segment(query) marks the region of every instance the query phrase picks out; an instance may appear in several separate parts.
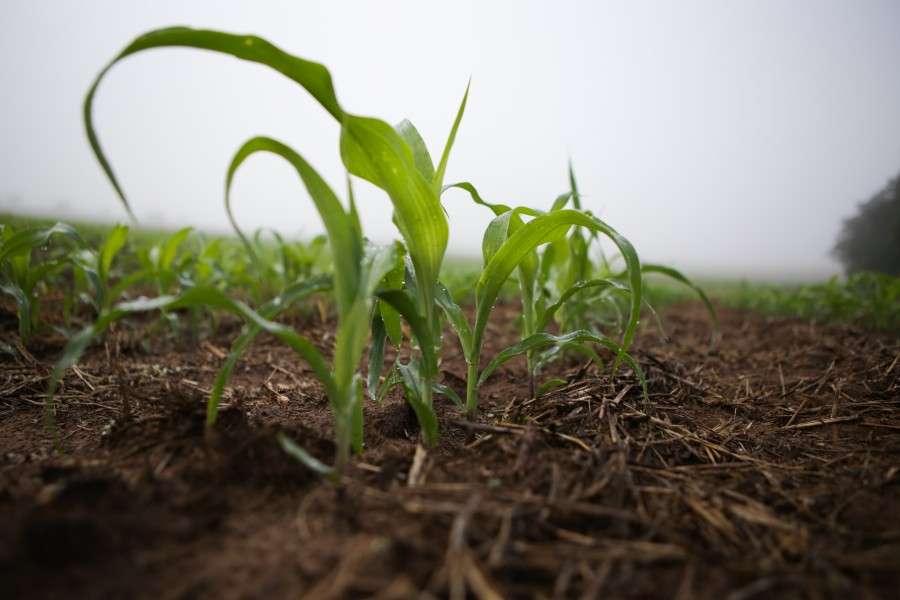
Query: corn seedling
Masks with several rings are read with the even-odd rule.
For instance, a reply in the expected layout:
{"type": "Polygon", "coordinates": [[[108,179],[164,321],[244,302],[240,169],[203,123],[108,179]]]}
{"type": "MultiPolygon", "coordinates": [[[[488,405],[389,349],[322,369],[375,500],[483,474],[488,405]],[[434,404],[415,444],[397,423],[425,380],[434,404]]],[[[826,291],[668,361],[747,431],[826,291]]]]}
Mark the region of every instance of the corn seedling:
{"type": "MultiPolygon", "coordinates": [[[[369,397],[378,402],[393,386],[401,386],[420,423],[424,440],[429,446],[437,443],[438,427],[432,400],[434,392],[446,395],[471,416],[478,410],[478,388],[497,367],[516,356],[525,354],[534,395],[534,379],[542,364],[570,348],[600,360],[592,345],[604,347],[615,355],[614,368],[624,361],[647,388],[641,368],[628,353],[639,323],[644,273],[660,273],[690,284],[681,274],[665,267],[641,264],[632,245],[609,225],[583,209],[573,171],[569,171],[570,188],[547,212],[485,202],[469,182],[444,186],[444,174],[469,95],[466,89],[437,165],[416,128],[407,120],[393,127],[377,119],[344,112],[335,94],[330,73],[323,65],[295,57],[259,37],[177,27],[152,31],[135,39],[102,70],[87,93],[84,105],[85,128],[92,149],[126,210],[132,210],[98,139],[93,122],[93,100],[101,80],[113,65],[130,55],[153,48],[188,47],[225,54],[268,67],[291,79],[309,93],[340,126],[339,152],[349,175],[347,209],[309,163],[290,147],[270,137],[253,137],[238,150],[226,172],[224,208],[243,249],[240,253],[214,240],[193,254],[182,250],[190,229],[183,229],[148,250],[137,250],[141,276],[156,287],[158,298],[115,303],[127,278],[110,287],[110,267],[128,232],[123,228],[114,230],[98,252],[83,254],[82,271],[94,284],[98,318],[94,324],[72,338],[51,379],[50,398],[64,370],[113,322],[135,312],[216,309],[238,315],[246,323],[218,373],[207,407],[207,426],[214,426],[224,389],[236,363],[260,332],[267,331],[291,347],[309,364],[324,387],[333,412],[337,473],[345,468],[351,451],[361,449],[363,383],[357,370],[371,332],[367,385],[369,397]],[[266,244],[261,231],[249,237],[240,229],[232,211],[231,187],[236,171],[250,157],[262,151],[280,156],[296,171],[325,226],[326,236],[307,245],[289,243],[276,233],[273,244],[266,244]],[[474,284],[475,321],[471,325],[449,291],[439,280],[450,229],[439,198],[449,188],[460,188],[495,215],[484,235],[482,247],[484,265],[474,284]],[[331,292],[337,317],[337,333],[330,365],[318,348],[294,330],[274,321],[287,308],[316,292],[331,292]],[[364,240],[349,176],[365,179],[388,194],[402,242],[381,249],[364,240]],[[480,371],[483,336],[493,308],[514,272],[522,301],[522,333],[520,341],[495,355],[480,371]],[[468,365],[466,401],[436,381],[444,317],[458,336],[468,365]],[[615,339],[585,325],[584,298],[605,299],[608,294],[616,310],[625,301],[615,339]],[[604,237],[612,241],[624,263],[624,271],[615,275],[601,252],[599,267],[590,260],[591,245],[604,237]],[[401,347],[407,337],[412,351],[395,361],[382,381],[386,343],[401,347]],[[256,310],[233,297],[240,288],[258,304],[274,283],[279,293],[256,310]],[[554,319],[562,326],[558,336],[548,331],[554,319]]],[[[320,473],[332,471],[284,437],[282,447],[320,473]]]]}
{"type": "Polygon", "coordinates": [[[131,313],[152,310],[172,311],[180,308],[203,307],[224,310],[239,316],[247,322],[247,328],[233,348],[220,374],[208,407],[207,423],[214,424],[223,385],[238,358],[258,331],[267,331],[292,348],[307,362],[323,385],[334,415],[336,452],[336,472],[342,472],[348,461],[351,449],[359,450],[362,446],[362,386],[357,370],[366,340],[373,295],[385,274],[396,262],[393,248],[365,248],[354,203],[347,211],[330,188],[304,159],[290,148],[271,138],[258,137],[250,140],[239,149],[228,170],[226,189],[228,195],[235,172],[246,159],[257,152],[269,152],[284,158],[296,170],[323,220],[331,246],[335,249],[334,287],[338,318],[338,329],[331,368],[314,344],[290,328],[266,319],[301,297],[324,288],[324,282],[317,281],[283,295],[259,313],[215,288],[193,287],[176,296],[161,296],[155,299],[119,304],[70,342],[54,372],[54,385],[65,369],[76,361],[92,339],[103,332],[109,324],[131,313]]]}
{"type": "Polygon", "coordinates": [[[479,375],[481,347],[485,328],[502,286],[514,270],[518,270],[523,307],[523,341],[501,357],[501,362],[521,353],[530,353],[554,343],[579,343],[575,340],[589,341],[584,335],[593,335],[604,345],[614,349],[617,355],[616,364],[621,360],[633,363],[627,351],[636,331],[640,314],[642,282],[639,259],[630,242],[604,222],[580,210],[563,208],[564,200],[558,200],[551,211],[546,213],[525,207],[513,207],[485,202],[471,183],[463,182],[446,187],[464,189],[475,202],[491,209],[496,216],[485,232],[482,245],[484,266],[476,286],[476,319],[473,327],[468,322],[448,315],[448,319],[458,335],[468,364],[466,410],[470,415],[477,411],[478,400],[477,389],[487,376],[479,375]],[[538,248],[564,239],[572,228],[580,228],[606,236],[617,246],[626,262],[626,277],[631,299],[628,319],[619,344],[600,336],[584,332],[581,338],[575,337],[557,342],[548,334],[536,331],[538,317],[535,311],[534,296],[539,267],[538,248]]]}
{"type": "MultiPolygon", "coordinates": [[[[334,91],[330,74],[324,66],[291,55],[259,37],[177,27],[149,32],[133,41],[101,71],[88,93],[84,105],[84,116],[88,138],[97,158],[127,210],[131,210],[124,193],[101,147],[93,125],[93,99],[99,84],[106,72],[119,60],[143,50],[165,47],[191,47],[222,53],[267,66],[281,73],[304,88],[341,126],[340,149],[343,162],[349,172],[370,182],[385,191],[393,203],[394,219],[407,248],[416,281],[414,303],[410,307],[398,296],[390,294],[380,300],[406,311],[405,317],[410,322],[422,320],[426,326],[417,329],[417,335],[435,331],[438,325],[433,293],[447,245],[448,224],[438,198],[450,153],[465,106],[465,95],[436,169],[419,133],[411,123],[404,121],[395,128],[380,120],[353,115],[342,110],[334,91]]],[[[417,388],[422,405],[431,410],[431,391],[436,364],[429,364],[435,354],[424,346],[434,343],[434,336],[428,335],[427,339],[418,338],[422,367],[418,371],[423,384],[417,388]]],[[[231,212],[230,200],[226,195],[226,209],[233,226],[255,261],[255,253],[249,240],[240,230],[231,212]]],[[[337,253],[333,253],[337,272],[340,260],[337,253]]]]}
{"type": "Polygon", "coordinates": [[[109,232],[96,250],[87,247],[77,254],[74,260],[76,267],[76,285],[83,290],[81,295],[94,309],[97,315],[107,309],[120,298],[126,289],[145,280],[147,276],[143,270],[136,270],[114,282],[113,263],[128,241],[129,227],[117,224],[109,232]]]}
{"type": "Polygon", "coordinates": [[[72,259],[76,249],[84,245],[82,238],[71,226],[62,223],[58,223],[50,227],[40,228],[28,228],[16,230],[11,226],[4,226],[0,233],[0,291],[14,299],[16,304],[20,338],[23,344],[27,346],[35,330],[40,327],[40,293],[49,281],[53,280],[64,270],[72,266],[72,259]],[[57,237],[69,240],[70,246],[61,248],[63,253],[52,253],[49,243],[57,237]],[[34,262],[35,251],[43,254],[38,262],[34,262]]]}
{"type": "MultiPolygon", "coordinates": [[[[644,273],[658,273],[674,279],[696,291],[708,308],[715,323],[715,314],[706,294],[675,269],[658,265],[642,265],[628,241],[603,222],[580,208],[580,196],[571,164],[569,170],[570,191],[556,198],[549,213],[486,202],[471,183],[463,182],[446,187],[465,190],[473,201],[490,209],[496,215],[485,233],[482,247],[485,267],[476,287],[476,327],[470,331],[458,318],[450,318],[464,348],[468,348],[469,373],[466,405],[469,413],[477,408],[477,387],[502,363],[524,353],[529,377],[529,392],[532,397],[547,388],[536,389],[535,378],[541,367],[568,350],[576,350],[602,365],[599,357],[589,344],[597,344],[616,353],[616,363],[626,361],[646,388],[645,379],[638,365],[627,352],[638,323],[638,316],[643,303],[655,315],[652,307],[642,297],[643,277],[644,273]],[[476,380],[482,331],[497,294],[485,278],[494,276],[508,277],[513,267],[516,271],[522,305],[522,333],[520,342],[498,353],[476,380]],[[523,216],[533,217],[528,225],[559,219],[573,227],[558,226],[558,232],[524,242],[533,244],[529,250],[524,245],[508,255],[520,257],[501,267],[491,267],[491,263],[504,245],[510,243],[526,227],[523,216]],[[587,317],[598,304],[611,306],[621,315],[618,302],[621,298],[627,303],[627,317],[620,320],[620,342],[615,342],[588,325],[587,317]],[[590,258],[590,246],[602,236],[612,239],[626,265],[624,272],[615,274],[610,271],[610,264],[597,243],[600,259],[596,264],[590,258]],[[552,335],[547,328],[557,317],[561,335],[552,335]],[[570,200],[575,208],[565,209],[570,200]]],[[[548,385],[556,385],[561,380],[552,380],[548,385]]]]}

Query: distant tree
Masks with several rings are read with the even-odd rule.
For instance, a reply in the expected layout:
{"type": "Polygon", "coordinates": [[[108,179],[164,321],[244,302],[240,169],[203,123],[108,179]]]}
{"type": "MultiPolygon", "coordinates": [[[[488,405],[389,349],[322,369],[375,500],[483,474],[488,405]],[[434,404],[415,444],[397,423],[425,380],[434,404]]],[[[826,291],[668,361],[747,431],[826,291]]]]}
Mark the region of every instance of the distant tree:
{"type": "Polygon", "coordinates": [[[873,271],[900,276],[900,174],[893,179],[879,192],[859,206],[858,214],[844,221],[842,230],[833,252],[848,273],[863,271],[873,271]]]}

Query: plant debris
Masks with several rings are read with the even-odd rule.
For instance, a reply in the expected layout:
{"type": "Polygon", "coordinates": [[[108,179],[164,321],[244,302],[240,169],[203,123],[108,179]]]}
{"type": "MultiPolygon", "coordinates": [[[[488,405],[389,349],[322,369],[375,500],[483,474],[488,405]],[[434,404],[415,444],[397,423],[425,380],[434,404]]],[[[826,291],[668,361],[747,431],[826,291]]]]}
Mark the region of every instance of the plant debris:
{"type": "MultiPolygon", "coordinates": [[[[649,397],[646,401],[632,372],[559,364],[547,374],[569,382],[539,398],[529,400],[525,361],[517,358],[497,370],[481,388],[482,409],[476,421],[462,421],[449,401],[437,402],[442,444],[426,452],[419,444],[416,417],[395,392],[381,405],[367,404],[366,450],[355,458],[341,486],[318,477],[282,451],[275,436],[284,431],[314,455],[328,458],[333,451],[329,406],[318,382],[271,338],[260,339],[236,370],[216,430],[204,434],[204,399],[220,360],[211,347],[228,347],[226,338],[199,347],[180,340],[146,355],[124,344],[117,355],[115,334],[68,373],[57,399],[58,454],[42,428],[44,382],[53,362],[51,350],[2,364],[0,376],[0,591],[4,597],[362,597],[395,598],[613,597],[630,598],[894,597],[900,581],[900,340],[851,326],[828,325],[720,308],[722,335],[717,345],[710,345],[704,307],[690,302],[663,310],[671,341],[663,344],[649,328],[639,336],[633,351],[648,377],[649,397]]],[[[486,345],[501,348],[516,340],[515,308],[501,304],[495,312],[486,345]]],[[[467,368],[457,347],[448,347],[442,366],[445,383],[458,388],[467,368]]],[[[331,325],[310,318],[302,327],[309,336],[322,338],[331,325]]]]}

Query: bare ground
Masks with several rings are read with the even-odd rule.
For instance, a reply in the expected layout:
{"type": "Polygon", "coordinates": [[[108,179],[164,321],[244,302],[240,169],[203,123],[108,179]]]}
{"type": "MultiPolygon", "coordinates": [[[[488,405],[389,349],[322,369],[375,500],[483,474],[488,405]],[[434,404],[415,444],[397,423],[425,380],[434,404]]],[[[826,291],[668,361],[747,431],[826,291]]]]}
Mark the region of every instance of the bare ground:
{"type": "MultiPolygon", "coordinates": [[[[702,307],[687,303],[664,310],[670,343],[649,329],[639,338],[636,354],[651,383],[647,402],[633,374],[578,364],[560,365],[546,375],[567,377],[569,385],[529,401],[524,366],[516,361],[499,370],[482,389],[484,410],[476,421],[466,422],[450,404],[439,398],[442,445],[428,452],[418,447],[416,419],[398,396],[366,409],[366,447],[341,487],[318,478],[280,450],[274,436],[281,430],[325,461],[331,457],[329,408],[320,387],[291,353],[270,339],[261,339],[237,371],[217,431],[204,434],[204,398],[235,329],[227,326],[207,342],[157,340],[146,349],[147,327],[118,330],[67,375],[56,412],[62,452],[55,452],[42,424],[44,382],[62,341],[44,340],[25,358],[0,365],[0,598],[64,598],[83,597],[222,598],[272,597],[483,598],[893,598],[900,587],[900,342],[893,336],[721,308],[722,340],[712,347],[702,307]]],[[[487,356],[515,340],[513,310],[502,306],[489,330],[487,356]]],[[[462,393],[465,368],[460,354],[448,340],[443,380],[462,393]]],[[[311,317],[299,324],[328,350],[332,328],[311,317]]],[[[8,334],[15,326],[6,315],[0,326],[8,334]]]]}

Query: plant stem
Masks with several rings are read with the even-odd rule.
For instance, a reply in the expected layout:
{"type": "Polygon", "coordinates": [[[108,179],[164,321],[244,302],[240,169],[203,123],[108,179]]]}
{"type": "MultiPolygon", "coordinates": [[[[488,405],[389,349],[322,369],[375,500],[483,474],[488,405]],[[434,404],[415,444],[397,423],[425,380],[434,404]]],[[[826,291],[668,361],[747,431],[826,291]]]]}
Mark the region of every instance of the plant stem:
{"type": "Polygon", "coordinates": [[[352,425],[349,418],[345,418],[344,414],[338,413],[335,420],[335,434],[336,450],[335,463],[334,467],[338,477],[343,476],[349,463],[351,446],[351,433],[352,425]]]}
{"type": "Polygon", "coordinates": [[[434,423],[434,427],[429,426],[421,428],[426,446],[430,448],[436,446],[438,441],[438,435],[436,418],[433,407],[433,396],[431,386],[433,378],[428,376],[421,391],[422,395],[422,401],[430,415],[435,419],[434,423]]]}
{"type": "Polygon", "coordinates": [[[532,399],[535,397],[535,379],[534,352],[530,350],[526,354],[526,366],[528,374],[529,388],[529,398],[532,399]]]}
{"type": "Polygon", "coordinates": [[[474,357],[472,361],[468,363],[467,376],[466,407],[467,417],[471,418],[476,415],[478,403],[477,387],[478,373],[478,357],[474,357]]]}

